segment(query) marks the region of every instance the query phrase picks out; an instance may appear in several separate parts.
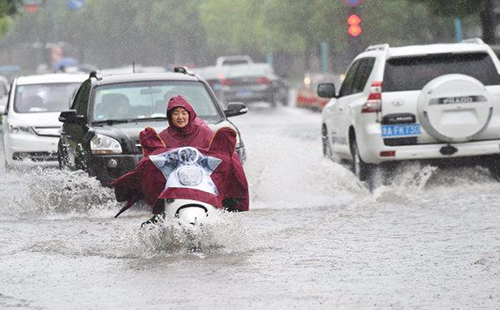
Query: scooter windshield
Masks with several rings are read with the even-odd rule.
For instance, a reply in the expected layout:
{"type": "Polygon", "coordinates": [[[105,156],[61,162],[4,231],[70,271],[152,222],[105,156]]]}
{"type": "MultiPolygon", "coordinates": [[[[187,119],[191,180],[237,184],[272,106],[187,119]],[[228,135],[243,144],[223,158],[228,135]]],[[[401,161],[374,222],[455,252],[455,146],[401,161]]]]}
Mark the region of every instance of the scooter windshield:
{"type": "Polygon", "coordinates": [[[185,147],[172,150],[156,155],[151,155],[149,158],[153,163],[163,174],[167,180],[165,190],[169,188],[186,188],[200,190],[214,195],[218,195],[218,191],[210,176],[220,164],[222,160],[218,158],[203,155],[200,151],[195,148],[189,147],[185,147]]]}

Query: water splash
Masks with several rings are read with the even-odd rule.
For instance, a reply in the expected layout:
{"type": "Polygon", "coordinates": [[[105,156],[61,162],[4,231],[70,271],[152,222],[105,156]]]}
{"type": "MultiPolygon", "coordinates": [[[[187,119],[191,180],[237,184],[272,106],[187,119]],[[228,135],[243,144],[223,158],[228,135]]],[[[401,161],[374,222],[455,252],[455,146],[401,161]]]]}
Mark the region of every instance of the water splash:
{"type": "Polygon", "coordinates": [[[14,170],[6,173],[5,182],[16,185],[13,189],[7,196],[7,205],[11,206],[15,206],[17,210],[11,210],[11,212],[16,212],[42,214],[69,213],[86,213],[109,209],[116,206],[112,189],[103,187],[97,179],[89,176],[84,171],[71,171],[37,167],[36,168],[22,171],[14,170]]]}
{"type": "Polygon", "coordinates": [[[191,226],[181,222],[175,218],[166,218],[161,220],[155,224],[150,224],[140,229],[135,238],[135,244],[136,252],[144,253],[151,256],[160,255],[175,255],[191,253],[230,253],[243,251],[249,246],[248,242],[250,239],[247,235],[246,230],[238,219],[238,214],[234,214],[222,211],[213,213],[202,225],[191,226]]]}

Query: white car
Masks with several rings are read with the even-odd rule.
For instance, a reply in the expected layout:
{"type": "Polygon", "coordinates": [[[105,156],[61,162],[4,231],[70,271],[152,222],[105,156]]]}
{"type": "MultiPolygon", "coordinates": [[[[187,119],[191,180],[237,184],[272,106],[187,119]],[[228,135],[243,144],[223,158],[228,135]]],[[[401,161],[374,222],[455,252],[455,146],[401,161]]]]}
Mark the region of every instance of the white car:
{"type": "Polygon", "coordinates": [[[362,180],[367,180],[376,166],[389,167],[398,162],[410,160],[428,161],[432,163],[454,165],[482,165],[488,168],[495,178],[500,180],[500,62],[491,49],[479,39],[470,39],[460,43],[397,47],[391,47],[387,44],[371,46],[355,58],[348,70],[338,95],[333,84],[319,84],[318,95],[331,99],[322,112],[322,137],[324,155],[351,161],[355,174],[362,180]]]}
{"type": "Polygon", "coordinates": [[[57,146],[60,134],[61,123],[58,119],[61,111],[68,109],[72,98],[82,82],[86,79],[88,75],[76,74],[46,74],[48,75],[24,76],[16,78],[13,82],[8,102],[6,107],[0,107],[0,113],[3,117],[3,143],[6,167],[21,164],[34,163],[48,165],[58,165],[57,146]]]}

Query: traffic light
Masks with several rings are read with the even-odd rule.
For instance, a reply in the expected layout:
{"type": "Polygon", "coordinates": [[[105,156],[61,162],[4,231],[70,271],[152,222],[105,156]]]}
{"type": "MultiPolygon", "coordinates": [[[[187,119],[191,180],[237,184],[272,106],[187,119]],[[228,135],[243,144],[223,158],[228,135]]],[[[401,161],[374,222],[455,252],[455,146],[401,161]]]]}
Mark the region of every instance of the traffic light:
{"type": "Polygon", "coordinates": [[[358,37],[362,32],[361,23],[361,19],[357,14],[353,13],[351,13],[348,18],[347,21],[349,27],[348,30],[348,34],[352,37],[358,37]]]}

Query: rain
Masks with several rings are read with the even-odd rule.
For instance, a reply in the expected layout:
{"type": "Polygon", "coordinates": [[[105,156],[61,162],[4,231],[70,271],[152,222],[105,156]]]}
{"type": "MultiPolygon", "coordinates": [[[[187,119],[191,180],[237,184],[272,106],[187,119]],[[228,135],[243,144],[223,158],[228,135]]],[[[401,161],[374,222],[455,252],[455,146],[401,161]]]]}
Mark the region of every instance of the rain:
{"type": "MultiPolygon", "coordinates": [[[[499,0],[474,1],[346,0],[325,1],[243,0],[165,0],[7,0],[0,3],[0,83],[11,89],[4,94],[0,147],[0,309],[499,309],[500,301],[500,184],[495,164],[500,138],[495,135],[499,128],[500,62],[495,53],[500,51],[499,0]],[[74,146],[59,139],[68,133],[66,127],[48,127],[35,122],[57,118],[62,110],[49,117],[43,107],[18,113],[17,106],[29,88],[52,76],[74,76],[75,90],[85,78],[102,88],[123,76],[184,76],[174,88],[193,102],[197,114],[214,130],[229,126],[239,132],[236,148],[248,182],[250,211],[236,212],[221,210],[211,213],[202,225],[187,225],[178,218],[165,215],[156,224],[140,225],[151,218],[152,207],[143,199],[115,219],[124,202],[118,202],[113,187],[97,173],[73,160],[86,150],[79,144],[75,153],[60,153],[74,146]],[[376,141],[357,134],[358,156],[351,145],[342,146],[342,136],[327,136],[342,119],[329,122],[327,109],[342,101],[352,62],[370,46],[394,56],[398,63],[391,71],[410,63],[419,90],[406,89],[395,82],[393,92],[368,76],[361,104],[378,100],[373,94],[381,94],[381,111],[369,106],[377,137],[384,143],[382,162],[368,160],[376,141]],[[422,71],[397,47],[416,46],[431,51],[435,43],[445,50],[459,44],[480,46],[475,51],[491,50],[493,76],[479,73],[435,83],[445,74],[430,73],[439,58],[419,59],[422,71]],[[472,78],[482,93],[459,93],[437,99],[426,93],[431,103],[421,104],[420,90],[443,91],[443,83],[468,83],[472,78]],[[30,151],[26,141],[18,152],[15,137],[21,135],[32,137],[50,136],[55,152],[30,151]],[[457,111],[474,109],[478,126],[463,113],[458,118],[448,113],[450,106],[460,106],[457,111]],[[200,78],[210,95],[199,96],[185,83],[200,78]],[[332,85],[336,92],[327,98],[319,96],[318,85],[332,85]],[[433,156],[415,155],[421,145],[434,147],[433,156]],[[439,108],[450,117],[440,123],[432,112],[439,108]],[[251,81],[261,88],[273,86],[271,93],[247,88],[251,81]],[[477,154],[466,148],[470,143],[484,147],[477,154]],[[413,113],[399,113],[414,103],[420,107],[413,113]],[[459,43],[467,38],[481,38],[481,43],[459,43]],[[432,75],[425,83],[417,79],[420,73],[432,75]],[[36,115],[21,125],[22,114],[36,115]],[[395,115],[405,121],[383,123],[395,115]],[[214,114],[203,107],[215,103],[214,114]],[[370,170],[364,176],[359,167],[370,170]]],[[[110,140],[122,153],[133,152],[140,159],[144,153],[138,134],[144,127],[153,127],[159,132],[167,127],[167,86],[157,83],[129,96],[131,107],[138,98],[143,105],[161,103],[161,113],[122,120],[97,116],[99,110],[87,125],[101,137],[115,131],[130,139],[130,146],[118,138],[110,140]],[[133,124],[137,130],[136,139],[127,128],[133,124]]],[[[447,55],[447,70],[463,71],[486,64],[481,56],[473,57],[474,65],[455,66],[447,55]]],[[[121,154],[105,153],[102,169],[110,171],[121,162],[121,154]]],[[[118,87],[112,86],[89,98],[97,103],[118,87]]],[[[68,112],[78,93],[69,94],[64,93],[68,112]]],[[[37,93],[42,99],[50,92],[37,93]]]]}

